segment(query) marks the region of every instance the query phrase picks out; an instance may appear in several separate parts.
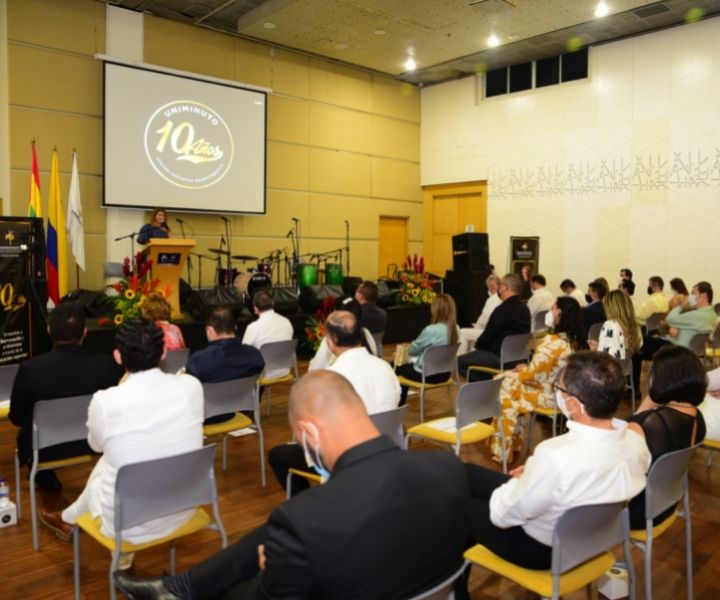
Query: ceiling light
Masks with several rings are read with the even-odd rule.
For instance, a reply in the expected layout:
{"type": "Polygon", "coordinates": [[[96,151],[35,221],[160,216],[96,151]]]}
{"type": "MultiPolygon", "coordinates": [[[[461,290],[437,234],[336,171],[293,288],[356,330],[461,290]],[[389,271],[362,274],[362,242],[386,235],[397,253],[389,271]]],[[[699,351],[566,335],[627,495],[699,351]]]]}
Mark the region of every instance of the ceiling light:
{"type": "Polygon", "coordinates": [[[413,71],[415,70],[417,66],[415,61],[413,57],[409,56],[405,62],[404,67],[406,71],[413,71]]]}
{"type": "Polygon", "coordinates": [[[497,35],[493,34],[487,39],[487,45],[492,48],[496,47],[500,44],[500,40],[497,35]]]}
{"type": "Polygon", "coordinates": [[[372,32],[376,35],[381,36],[386,34],[386,30],[382,29],[377,29],[372,32]]]}
{"type": "Polygon", "coordinates": [[[610,10],[609,6],[605,2],[601,1],[596,6],[594,13],[595,17],[599,18],[607,16],[609,14],[610,10]]]}
{"type": "Polygon", "coordinates": [[[271,22],[265,22],[263,25],[264,28],[270,30],[275,29],[277,25],[271,22]]]}
{"type": "Polygon", "coordinates": [[[338,50],[343,50],[348,48],[349,47],[348,44],[344,43],[338,43],[333,47],[338,50]]]}

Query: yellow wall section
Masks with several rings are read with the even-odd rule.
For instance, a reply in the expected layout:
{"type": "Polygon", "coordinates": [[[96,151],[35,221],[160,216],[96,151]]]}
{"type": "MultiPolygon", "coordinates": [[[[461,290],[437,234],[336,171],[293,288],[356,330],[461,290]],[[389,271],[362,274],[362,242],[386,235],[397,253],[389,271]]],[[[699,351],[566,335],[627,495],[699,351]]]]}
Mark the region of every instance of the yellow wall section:
{"type": "MultiPolygon", "coordinates": [[[[352,275],[373,278],[377,269],[377,244],[379,215],[408,217],[409,251],[422,252],[423,214],[419,161],[420,100],[417,88],[363,71],[195,27],[146,15],[144,19],[144,60],[148,63],[273,89],[268,99],[267,216],[233,216],[233,253],[263,256],[275,248],[291,248],[286,236],[293,216],[302,219],[302,252],[324,252],[344,245],[344,219],[351,221],[352,275]]],[[[81,280],[83,287],[99,288],[102,284],[102,264],[105,259],[105,212],[102,206],[102,65],[92,55],[105,52],[105,4],[91,0],[9,0],[10,155],[13,214],[26,214],[31,138],[37,140],[43,198],[46,207],[51,149],[58,146],[63,194],[67,194],[73,146],[79,151],[83,207],[86,220],[88,270],[81,280]]],[[[200,253],[217,246],[224,226],[216,215],[182,214],[194,229],[200,253]]],[[[212,282],[212,266],[206,261],[203,267],[203,284],[212,282]]]]}

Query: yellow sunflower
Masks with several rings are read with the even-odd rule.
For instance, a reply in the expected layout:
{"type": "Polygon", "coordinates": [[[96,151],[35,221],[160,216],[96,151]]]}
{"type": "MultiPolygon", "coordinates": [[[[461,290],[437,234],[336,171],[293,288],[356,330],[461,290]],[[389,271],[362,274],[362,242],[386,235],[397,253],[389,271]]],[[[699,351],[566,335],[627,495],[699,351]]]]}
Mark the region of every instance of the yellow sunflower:
{"type": "Polygon", "coordinates": [[[131,289],[127,289],[124,293],[125,298],[129,299],[130,300],[134,299],[136,295],[136,293],[135,291],[131,289]]]}
{"type": "Polygon", "coordinates": [[[406,294],[405,293],[402,297],[402,300],[406,302],[409,300],[409,296],[406,294]]]}
{"type": "Polygon", "coordinates": [[[124,316],[121,314],[116,314],[114,318],[114,324],[118,326],[122,324],[124,320],[124,316]]]}
{"type": "Polygon", "coordinates": [[[419,295],[420,291],[418,288],[414,288],[411,293],[412,293],[413,296],[417,297],[419,295]]]}

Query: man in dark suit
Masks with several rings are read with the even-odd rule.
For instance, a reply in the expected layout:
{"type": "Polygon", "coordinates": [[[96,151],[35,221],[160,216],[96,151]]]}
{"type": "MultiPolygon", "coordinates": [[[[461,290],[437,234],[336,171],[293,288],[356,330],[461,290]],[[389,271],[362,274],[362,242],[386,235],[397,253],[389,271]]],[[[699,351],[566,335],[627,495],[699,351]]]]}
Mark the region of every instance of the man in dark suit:
{"type": "MultiPolygon", "coordinates": [[[[51,351],[28,360],[20,364],[11,393],[9,418],[18,428],[17,445],[20,464],[30,465],[32,458],[32,423],[34,404],[39,401],[89,394],[116,385],[122,372],[110,355],[95,354],[82,348],[82,344],[87,332],[82,308],[76,303],[67,302],[59,305],[48,316],[48,330],[53,346],[51,351]]],[[[45,448],[40,454],[40,460],[45,461],[62,459],[91,452],[86,439],[45,448]]],[[[39,472],[34,480],[40,487],[49,491],[59,491],[62,486],[53,470],[39,472]]]]}
{"type": "Polygon", "coordinates": [[[590,298],[589,304],[581,309],[583,324],[585,330],[586,336],[593,324],[598,323],[602,324],[606,320],[604,308],[602,300],[605,295],[605,288],[599,281],[593,281],[588,286],[588,294],[590,298]]]}
{"type": "Polygon", "coordinates": [[[296,439],[303,444],[317,471],[330,476],[328,481],[286,501],[271,513],[267,524],[181,575],[139,581],[116,572],[115,581],[127,597],[136,599],[157,598],[168,600],[179,598],[331,598],[338,600],[353,598],[405,598],[436,585],[460,567],[469,532],[469,494],[463,466],[454,455],[444,452],[408,452],[400,449],[387,437],[381,436],[368,417],[363,404],[348,381],[339,374],[327,371],[314,371],[301,379],[290,392],[289,420],[296,439]]]}
{"type": "MultiPolygon", "coordinates": [[[[500,353],[502,342],[506,336],[531,332],[531,315],[527,306],[521,299],[520,295],[523,288],[523,283],[519,276],[512,274],[507,274],[501,280],[498,290],[502,302],[493,312],[484,331],[476,341],[474,351],[458,356],[458,366],[462,375],[467,376],[467,370],[470,365],[484,366],[496,369],[500,367],[500,353]]],[[[492,376],[472,371],[470,380],[488,379],[492,376]]]]}
{"type": "Polygon", "coordinates": [[[372,333],[380,333],[385,331],[387,314],[385,310],[377,306],[378,289],[376,284],[370,281],[363,281],[357,289],[355,295],[355,300],[360,304],[361,318],[361,324],[372,333]]]}

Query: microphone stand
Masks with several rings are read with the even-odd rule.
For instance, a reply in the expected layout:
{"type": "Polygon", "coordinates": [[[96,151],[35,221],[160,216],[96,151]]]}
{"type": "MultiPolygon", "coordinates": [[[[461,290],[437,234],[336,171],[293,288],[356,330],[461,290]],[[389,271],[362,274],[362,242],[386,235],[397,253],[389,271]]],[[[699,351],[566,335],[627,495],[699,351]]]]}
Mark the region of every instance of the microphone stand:
{"type": "MultiPolygon", "coordinates": [[[[296,241],[296,235],[291,228],[290,233],[289,231],[293,250],[292,255],[292,268],[288,270],[290,270],[290,279],[295,285],[297,288],[297,272],[299,260],[299,256],[298,245],[296,241]]],[[[286,269],[288,269],[287,260],[286,256],[286,269]]]]}
{"type": "MultiPolygon", "coordinates": [[[[191,276],[192,272],[192,253],[188,255],[186,264],[187,268],[187,277],[188,285],[192,288],[192,280],[191,276]]],[[[186,239],[184,227],[184,221],[180,219],[176,219],[176,220],[180,226],[182,238],[186,239]]]]}
{"type": "Polygon", "coordinates": [[[231,253],[232,255],[231,246],[231,239],[229,225],[229,219],[221,215],[225,225],[225,233],[227,241],[227,248],[228,252],[226,261],[228,274],[227,277],[230,278],[231,276],[231,253]]]}
{"type": "Polygon", "coordinates": [[[133,267],[133,271],[137,271],[137,267],[134,246],[135,248],[135,237],[137,234],[137,232],[133,232],[131,233],[114,239],[115,242],[124,240],[125,239],[130,239],[131,243],[131,264],[133,267]]]}
{"type": "Polygon", "coordinates": [[[350,225],[348,220],[345,220],[346,232],[345,248],[346,256],[346,276],[349,277],[350,275],[350,248],[349,239],[350,225]]]}

